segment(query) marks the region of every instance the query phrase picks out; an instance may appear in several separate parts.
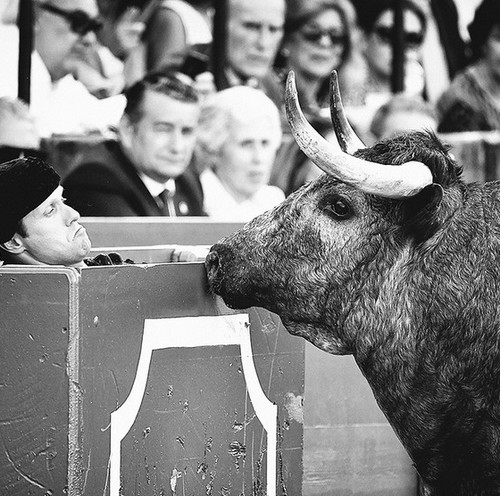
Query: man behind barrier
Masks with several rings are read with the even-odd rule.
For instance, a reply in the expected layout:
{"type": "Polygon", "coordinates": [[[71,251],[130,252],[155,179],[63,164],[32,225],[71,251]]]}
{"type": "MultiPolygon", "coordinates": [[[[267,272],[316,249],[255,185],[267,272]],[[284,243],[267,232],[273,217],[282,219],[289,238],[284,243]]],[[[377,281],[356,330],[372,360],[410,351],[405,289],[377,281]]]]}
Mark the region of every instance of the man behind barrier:
{"type": "Polygon", "coordinates": [[[118,264],[122,262],[118,254],[100,255],[92,259],[86,258],[90,251],[91,244],[85,228],[79,223],[80,214],[65,203],[60,177],[54,169],[39,158],[28,157],[12,160],[0,165],[0,240],[0,264],[5,263],[28,265],[61,265],[73,267],[84,267],[90,265],[103,265],[118,264]]]}

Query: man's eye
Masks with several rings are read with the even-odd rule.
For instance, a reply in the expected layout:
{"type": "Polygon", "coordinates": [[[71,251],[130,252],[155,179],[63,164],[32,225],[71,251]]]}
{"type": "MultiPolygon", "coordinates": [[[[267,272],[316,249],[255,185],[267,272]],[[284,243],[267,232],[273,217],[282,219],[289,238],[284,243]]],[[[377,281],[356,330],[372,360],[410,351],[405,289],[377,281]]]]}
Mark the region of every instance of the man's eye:
{"type": "Polygon", "coordinates": [[[259,23],[247,22],[242,25],[245,27],[245,28],[250,30],[257,31],[261,29],[261,25],[259,23]]]}

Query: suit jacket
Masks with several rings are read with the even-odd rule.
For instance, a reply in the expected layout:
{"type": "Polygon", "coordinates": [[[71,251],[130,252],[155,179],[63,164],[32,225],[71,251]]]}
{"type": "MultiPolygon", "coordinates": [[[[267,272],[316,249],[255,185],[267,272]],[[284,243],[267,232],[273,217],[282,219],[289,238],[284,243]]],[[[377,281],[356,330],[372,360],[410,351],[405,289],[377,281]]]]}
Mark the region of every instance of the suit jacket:
{"type": "MultiPolygon", "coordinates": [[[[62,182],[67,203],[74,208],[83,216],[159,216],[164,215],[157,203],[146,187],[136,171],[134,166],[123,153],[118,142],[108,142],[85,155],[80,164],[67,175],[62,182]]],[[[205,215],[203,208],[203,195],[198,176],[189,168],[185,173],[175,179],[176,192],[173,199],[177,216],[196,216],[205,215]]]]}

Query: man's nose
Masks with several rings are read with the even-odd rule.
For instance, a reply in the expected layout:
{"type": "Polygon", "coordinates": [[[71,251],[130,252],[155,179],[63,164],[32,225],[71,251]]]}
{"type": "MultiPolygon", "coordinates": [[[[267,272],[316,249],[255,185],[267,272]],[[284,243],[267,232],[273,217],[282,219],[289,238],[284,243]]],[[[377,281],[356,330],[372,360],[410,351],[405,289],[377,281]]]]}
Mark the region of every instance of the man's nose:
{"type": "Polygon", "coordinates": [[[82,45],[86,47],[90,47],[96,44],[97,42],[97,38],[96,34],[92,31],[90,31],[82,35],[80,35],[78,40],[82,45]]]}
{"type": "Polygon", "coordinates": [[[266,150],[265,146],[259,143],[258,143],[253,146],[253,150],[252,154],[253,158],[253,162],[258,164],[262,163],[265,159],[266,154],[266,150]]]}
{"type": "Polygon", "coordinates": [[[181,130],[174,130],[171,134],[169,143],[169,147],[171,151],[179,152],[182,151],[185,145],[185,138],[181,130]]]}
{"type": "Polygon", "coordinates": [[[63,206],[66,210],[66,214],[67,224],[68,226],[75,222],[77,222],[80,218],[80,213],[68,205],[63,206]]]}
{"type": "Polygon", "coordinates": [[[264,26],[259,30],[258,37],[258,45],[262,47],[268,47],[273,41],[273,35],[269,27],[264,26]]]}

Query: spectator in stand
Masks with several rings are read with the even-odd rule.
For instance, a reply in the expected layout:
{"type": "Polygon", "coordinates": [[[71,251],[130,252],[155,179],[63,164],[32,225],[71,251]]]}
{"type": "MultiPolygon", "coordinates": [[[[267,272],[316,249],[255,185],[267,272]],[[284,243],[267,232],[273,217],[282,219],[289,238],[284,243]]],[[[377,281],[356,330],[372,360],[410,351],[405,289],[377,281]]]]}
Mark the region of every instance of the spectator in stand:
{"type": "Polygon", "coordinates": [[[165,70],[182,72],[194,79],[196,87],[201,97],[215,91],[214,79],[209,67],[209,54],[212,42],[211,21],[213,8],[211,0],[192,0],[188,2],[183,0],[142,0],[143,8],[143,15],[146,23],[146,27],[141,44],[133,51],[126,64],[125,70],[127,85],[132,84],[149,72],[165,70]]]}
{"type": "Polygon", "coordinates": [[[419,97],[413,97],[402,94],[395,95],[378,109],[370,125],[370,130],[374,143],[386,138],[390,138],[407,131],[424,129],[437,132],[437,116],[434,106],[419,97]]]}
{"type": "Polygon", "coordinates": [[[287,13],[282,43],[275,65],[283,85],[289,70],[294,70],[298,92],[303,110],[312,118],[324,108],[329,116],[329,77],[332,70],[337,70],[343,91],[344,104],[349,102],[349,90],[352,86],[350,79],[355,76],[353,69],[360,65],[361,52],[356,49],[359,45],[359,41],[355,11],[349,0],[288,0],[287,13]]]}
{"type": "Polygon", "coordinates": [[[481,131],[500,130],[500,2],[496,0],[483,0],[476,10],[473,21],[468,27],[470,35],[470,44],[474,59],[472,64],[454,78],[448,90],[444,92],[438,102],[439,124],[439,132],[481,131]]]}
{"type": "Polygon", "coordinates": [[[241,86],[226,89],[208,97],[202,108],[198,133],[196,153],[199,163],[205,166],[200,178],[203,188],[205,209],[208,215],[222,220],[247,221],[280,203],[284,198],[283,192],[277,187],[268,185],[272,165],[281,140],[281,128],[279,111],[272,101],[260,90],[241,86]]]}
{"type": "Polygon", "coordinates": [[[140,20],[141,10],[133,4],[139,0],[127,0],[123,1],[111,0],[97,0],[102,26],[97,32],[97,37],[85,37],[75,45],[72,72],[76,79],[82,82],[92,94],[99,98],[104,98],[121,93],[126,85],[125,63],[132,52],[141,43],[141,36],[145,28],[145,23],[140,20]]]}
{"type": "MultiPolygon", "coordinates": [[[[87,37],[91,40],[101,25],[95,0],[38,0],[34,2],[35,14],[34,39],[35,50],[32,57],[30,110],[35,118],[40,136],[45,137],[54,134],[80,134],[95,131],[105,132],[112,126],[117,124],[125,103],[121,95],[108,99],[100,100],[91,95],[85,86],[71,75],[73,52],[75,45],[87,37]]],[[[2,78],[0,78],[0,96],[16,97],[18,84],[18,67],[19,33],[15,25],[0,25],[0,62],[2,69],[2,78]]]]}
{"type": "MultiPolygon", "coordinates": [[[[455,0],[413,0],[426,15],[426,33],[419,57],[424,70],[425,86],[425,99],[434,104],[442,93],[448,86],[451,78],[455,76],[457,72],[463,69],[467,62],[467,52],[465,43],[461,35],[458,7],[468,3],[455,0]]],[[[376,8],[377,1],[371,0],[352,0],[359,17],[371,17],[371,9],[376,8]]]]}
{"type": "MultiPolygon", "coordinates": [[[[367,65],[367,73],[363,88],[364,96],[364,104],[377,108],[391,96],[392,57],[392,39],[394,28],[393,0],[379,0],[371,2],[364,12],[359,14],[359,22],[365,34],[365,57],[367,65]]],[[[404,35],[405,45],[405,70],[404,93],[411,95],[419,95],[423,97],[425,83],[423,69],[420,61],[421,49],[426,33],[427,19],[422,9],[413,0],[403,0],[404,35]]]]}
{"type": "Polygon", "coordinates": [[[187,76],[177,73],[155,73],[147,76],[126,91],[127,104],[119,125],[117,142],[108,142],[104,148],[96,148],[83,158],[81,164],[68,174],[63,182],[68,202],[84,216],[192,216],[203,215],[203,196],[198,177],[189,166],[195,143],[195,137],[200,111],[197,93],[187,76]]]}
{"type": "Polygon", "coordinates": [[[219,90],[234,86],[245,85],[262,89],[278,107],[283,99],[281,85],[272,68],[282,37],[285,18],[285,0],[254,0],[250,2],[243,0],[228,0],[229,6],[227,30],[226,61],[226,67],[223,80],[220,84],[219,90]]]}
{"type": "Polygon", "coordinates": [[[208,54],[212,39],[208,10],[212,3],[205,0],[191,1],[187,2],[182,0],[161,0],[151,16],[144,37],[146,52],[146,71],[152,71],[167,67],[180,69],[186,57],[192,49],[204,54],[208,54]]]}

